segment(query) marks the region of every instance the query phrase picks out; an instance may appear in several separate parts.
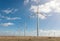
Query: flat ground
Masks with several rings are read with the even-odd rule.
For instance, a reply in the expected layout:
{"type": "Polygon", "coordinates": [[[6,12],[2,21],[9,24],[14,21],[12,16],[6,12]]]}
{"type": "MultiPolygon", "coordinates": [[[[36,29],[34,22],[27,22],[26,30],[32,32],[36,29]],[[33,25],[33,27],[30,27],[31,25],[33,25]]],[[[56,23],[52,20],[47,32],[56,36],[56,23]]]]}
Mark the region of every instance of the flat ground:
{"type": "Polygon", "coordinates": [[[60,41],[60,37],[33,37],[27,36],[29,37],[17,36],[19,37],[11,36],[0,36],[0,41],[60,41]]]}

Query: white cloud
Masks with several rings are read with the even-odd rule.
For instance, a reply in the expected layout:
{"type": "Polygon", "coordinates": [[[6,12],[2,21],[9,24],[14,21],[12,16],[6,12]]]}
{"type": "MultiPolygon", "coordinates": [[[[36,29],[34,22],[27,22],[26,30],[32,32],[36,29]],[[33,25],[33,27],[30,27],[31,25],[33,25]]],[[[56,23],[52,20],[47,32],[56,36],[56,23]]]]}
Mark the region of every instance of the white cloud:
{"type": "Polygon", "coordinates": [[[40,0],[24,0],[24,5],[30,4],[31,3],[36,4],[40,3],[40,0]]]}
{"type": "Polygon", "coordinates": [[[36,4],[40,3],[40,0],[31,0],[31,2],[35,2],[36,4]]]}
{"type": "Polygon", "coordinates": [[[0,36],[23,36],[23,33],[20,31],[16,31],[10,30],[6,30],[4,31],[0,31],[0,36]]]}
{"type": "Polygon", "coordinates": [[[39,5],[39,10],[38,8],[39,12],[42,12],[47,13],[51,12],[51,8],[50,10],[49,6],[39,5]]]}
{"type": "Polygon", "coordinates": [[[0,17],[5,19],[8,20],[17,20],[22,18],[19,17],[8,17],[0,15],[0,17]]]}
{"type": "Polygon", "coordinates": [[[31,8],[29,10],[35,13],[37,13],[37,6],[32,5],[34,6],[32,6],[31,4],[31,8]]]}
{"type": "Polygon", "coordinates": [[[19,10],[17,9],[14,10],[15,12],[19,10]]]}
{"type": "Polygon", "coordinates": [[[1,11],[7,14],[11,13],[13,10],[14,9],[5,9],[7,10],[3,10],[1,11]]]}
{"type": "MultiPolygon", "coordinates": [[[[44,30],[40,29],[39,32],[39,36],[46,36],[49,37],[47,36],[54,37],[60,37],[60,30],[44,30]]],[[[35,31],[37,30],[33,31],[28,32],[27,30],[26,35],[29,36],[37,36],[37,31],[35,31]],[[31,33],[31,34],[30,35],[30,33],[31,33]]]]}
{"type": "Polygon", "coordinates": [[[7,14],[8,14],[18,11],[18,9],[11,8],[13,9],[9,8],[1,11],[7,14]]]}
{"type": "Polygon", "coordinates": [[[11,17],[6,17],[7,20],[13,20],[22,19],[18,17],[9,18],[11,17]]]}
{"type": "Polygon", "coordinates": [[[29,0],[24,0],[24,5],[28,4],[29,2],[29,0]]]}
{"type": "Polygon", "coordinates": [[[55,12],[60,13],[59,10],[60,12],[60,2],[57,2],[60,0],[55,0],[48,2],[44,4],[43,3],[44,7],[49,7],[48,11],[50,8],[51,10],[51,11],[55,12]]]}
{"type": "MultiPolygon", "coordinates": [[[[48,36],[53,37],[60,37],[60,30],[45,30],[39,29],[39,36],[45,36],[50,37],[48,36]]],[[[22,31],[4,31],[2,32],[1,30],[0,35],[1,36],[24,36],[24,32],[22,31]]],[[[26,33],[26,36],[37,36],[37,31],[35,30],[31,31],[26,31],[25,35],[26,33]]]]}
{"type": "MultiPolygon", "coordinates": [[[[56,13],[60,13],[60,0],[50,0],[49,2],[45,2],[44,4],[40,4],[41,1],[39,0],[37,1],[37,0],[31,0],[32,3],[31,3],[31,6],[30,9],[29,9],[31,12],[34,12],[35,14],[37,14],[37,8],[38,8],[38,11],[41,17],[41,11],[43,13],[42,15],[44,15],[44,12],[46,16],[50,16],[51,15],[50,12],[56,12],[56,13]],[[33,5],[33,2],[35,2],[35,3],[39,3],[38,5],[36,5],[35,4],[33,5]],[[49,13],[48,15],[46,14],[49,13]]],[[[42,18],[40,17],[40,18],[42,18]]],[[[48,1],[48,0],[47,0],[48,1]]],[[[46,18],[47,18],[47,17],[46,18]]]]}
{"type": "Polygon", "coordinates": [[[42,19],[46,19],[46,16],[42,15],[43,14],[38,14],[38,17],[42,19]]]}
{"type": "Polygon", "coordinates": [[[5,26],[6,27],[14,25],[14,23],[9,22],[7,23],[1,23],[0,26],[5,26]]]}
{"type": "Polygon", "coordinates": [[[40,33],[39,32],[40,36],[48,36],[55,37],[53,36],[57,37],[60,37],[60,30],[41,30],[39,31],[40,33]]]}

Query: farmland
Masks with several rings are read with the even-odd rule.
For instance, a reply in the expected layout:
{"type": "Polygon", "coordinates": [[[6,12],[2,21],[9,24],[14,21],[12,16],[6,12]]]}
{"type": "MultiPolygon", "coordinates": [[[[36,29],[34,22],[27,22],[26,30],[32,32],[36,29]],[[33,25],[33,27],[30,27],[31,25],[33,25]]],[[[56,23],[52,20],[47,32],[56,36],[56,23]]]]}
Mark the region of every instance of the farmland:
{"type": "Polygon", "coordinates": [[[60,41],[60,37],[38,37],[26,36],[27,37],[21,36],[0,36],[0,41],[60,41]]]}

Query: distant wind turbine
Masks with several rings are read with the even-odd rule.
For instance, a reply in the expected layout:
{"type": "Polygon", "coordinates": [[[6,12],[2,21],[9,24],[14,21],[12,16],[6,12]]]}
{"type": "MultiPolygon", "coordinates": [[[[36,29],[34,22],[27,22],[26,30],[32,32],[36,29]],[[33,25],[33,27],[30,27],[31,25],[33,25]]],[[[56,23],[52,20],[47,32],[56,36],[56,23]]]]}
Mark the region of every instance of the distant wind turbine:
{"type": "Polygon", "coordinates": [[[24,36],[26,36],[26,27],[27,27],[25,22],[24,26],[25,24],[24,31],[24,36]]]}

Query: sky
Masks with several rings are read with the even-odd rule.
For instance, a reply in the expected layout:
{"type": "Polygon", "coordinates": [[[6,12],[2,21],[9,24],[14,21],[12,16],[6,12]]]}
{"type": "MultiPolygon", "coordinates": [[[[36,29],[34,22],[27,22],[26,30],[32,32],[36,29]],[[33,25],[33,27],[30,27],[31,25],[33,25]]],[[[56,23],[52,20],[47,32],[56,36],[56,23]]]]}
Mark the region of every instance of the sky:
{"type": "Polygon", "coordinates": [[[37,34],[37,14],[38,16],[38,24],[39,32],[39,36],[60,36],[60,0],[0,0],[0,36],[24,36],[24,27],[26,31],[25,30],[25,35],[28,36],[36,36],[37,34]],[[38,15],[37,13],[38,11],[38,15]]]}

